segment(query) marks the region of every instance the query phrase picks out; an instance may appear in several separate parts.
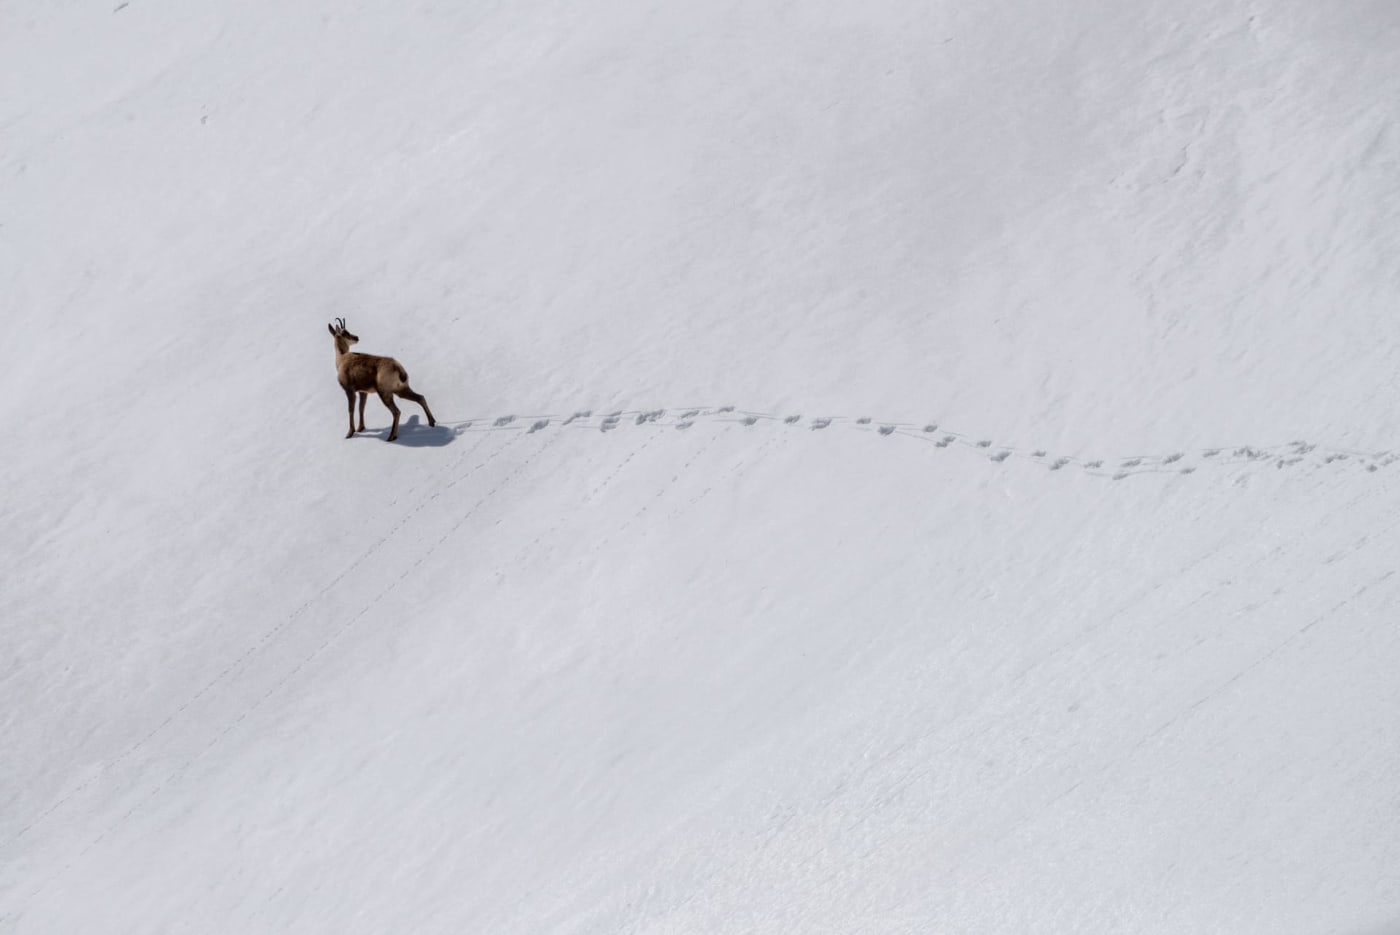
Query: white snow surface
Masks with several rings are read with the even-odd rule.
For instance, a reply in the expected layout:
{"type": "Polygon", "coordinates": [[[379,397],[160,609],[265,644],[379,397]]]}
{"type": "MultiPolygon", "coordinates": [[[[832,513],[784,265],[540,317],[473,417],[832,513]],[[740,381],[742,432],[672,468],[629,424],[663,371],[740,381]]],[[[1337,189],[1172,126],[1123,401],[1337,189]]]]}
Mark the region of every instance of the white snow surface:
{"type": "Polygon", "coordinates": [[[1387,933],[1400,930],[1400,460],[1400,301],[1400,5],[1390,0],[1091,0],[639,3],[148,0],[69,3],[0,3],[0,382],[0,932],[669,933],[1387,933]],[[399,358],[440,419],[435,429],[409,401],[396,444],[378,400],[351,441],[326,323],[341,315],[361,350],[399,358]]]}

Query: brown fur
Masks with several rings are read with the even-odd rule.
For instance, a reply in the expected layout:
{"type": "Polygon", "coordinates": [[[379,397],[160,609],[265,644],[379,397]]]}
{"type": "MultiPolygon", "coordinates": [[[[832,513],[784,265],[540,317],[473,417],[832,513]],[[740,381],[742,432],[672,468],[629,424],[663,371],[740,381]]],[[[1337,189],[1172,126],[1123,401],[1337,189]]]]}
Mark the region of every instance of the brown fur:
{"type": "Polygon", "coordinates": [[[392,413],[393,423],[387,441],[396,441],[399,423],[400,411],[393,401],[395,396],[411,400],[422,406],[430,427],[437,424],[425,398],[411,389],[406,371],[401,364],[392,358],[350,352],[349,347],[359,341],[358,337],[348,332],[343,319],[338,319],[335,325],[328,324],[328,329],[335,340],[336,364],[339,381],[346,394],[349,408],[350,427],[346,437],[351,437],[358,431],[365,431],[364,408],[369,393],[375,393],[392,413]],[[359,396],[359,428],[355,427],[355,396],[359,396]]]}

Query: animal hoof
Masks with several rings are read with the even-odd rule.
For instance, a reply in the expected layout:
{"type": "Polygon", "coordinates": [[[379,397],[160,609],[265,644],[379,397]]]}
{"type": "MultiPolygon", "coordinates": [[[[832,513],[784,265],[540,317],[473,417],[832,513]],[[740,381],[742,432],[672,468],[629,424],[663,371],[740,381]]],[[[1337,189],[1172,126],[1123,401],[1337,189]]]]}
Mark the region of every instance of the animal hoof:
{"type": "Polygon", "coordinates": [[[354,431],[349,431],[345,437],[347,439],[351,438],[355,435],[354,431]]]}

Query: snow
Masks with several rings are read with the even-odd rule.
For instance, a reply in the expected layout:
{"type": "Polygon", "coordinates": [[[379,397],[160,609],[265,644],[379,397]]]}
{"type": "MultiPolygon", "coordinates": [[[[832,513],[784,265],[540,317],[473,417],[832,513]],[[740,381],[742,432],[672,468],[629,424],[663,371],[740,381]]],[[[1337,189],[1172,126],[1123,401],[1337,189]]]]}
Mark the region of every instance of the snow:
{"type": "Polygon", "coordinates": [[[1400,8],[1391,3],[942,2],[512,5],[159,0],[64,5],[21,0],[0,7],[0,289],[7,342],[0,575],[0,932],[1224,932],[1381,934],[1400,926],[1400,639],[1388,614],[1398,600],[1394,318],[1400,255],[1400,8]],[[410,403],[395,445],[382,406],[368,404],[369,432],[349,441],[326,322],[340,315],[372,352],[400,359],[441,422],[431,430],[410,403]]]}

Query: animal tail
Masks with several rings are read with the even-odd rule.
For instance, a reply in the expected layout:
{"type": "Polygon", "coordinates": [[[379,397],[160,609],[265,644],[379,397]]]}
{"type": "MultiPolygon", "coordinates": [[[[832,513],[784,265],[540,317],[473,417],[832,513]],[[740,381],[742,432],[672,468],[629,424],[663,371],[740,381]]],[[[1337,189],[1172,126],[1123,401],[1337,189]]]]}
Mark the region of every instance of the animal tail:
{"type": "Polygon", "coordinates": [[[395,361],[395,366],[397,370],[398,376],[402,382],[407,383],[408,379],[408,375],[404,367],[395,361]]]}

